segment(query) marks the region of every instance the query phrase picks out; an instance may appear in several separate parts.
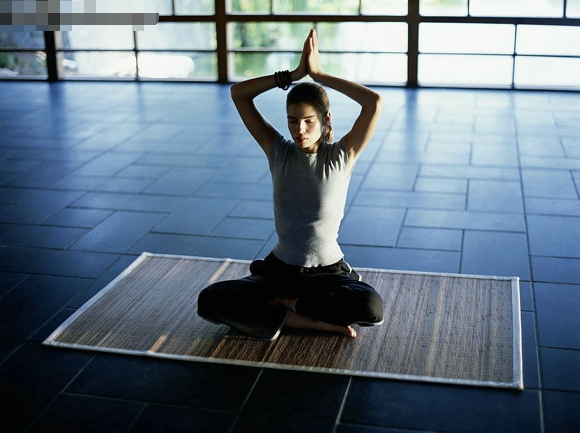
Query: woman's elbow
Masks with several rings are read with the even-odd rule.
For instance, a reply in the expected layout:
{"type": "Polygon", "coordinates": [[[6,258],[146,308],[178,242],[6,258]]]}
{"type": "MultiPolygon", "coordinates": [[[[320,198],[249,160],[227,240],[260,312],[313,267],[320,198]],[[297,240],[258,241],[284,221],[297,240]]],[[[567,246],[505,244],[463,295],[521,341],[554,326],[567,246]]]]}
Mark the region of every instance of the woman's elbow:
{"type": "Polygon", "coordinates": [[[383,105],[383,100],[382,96],[378,93],[373,91],[370,96],[368,101],[368,105],[371,109],[377,113],[381,113],[383,105]]]}
{"type": "Polygon", "coordinates": [[[230,94],[231,98],[236,106],[239,105],[243,105],[249,103],[253,98],[248,92],[248,90],[243,82],[234,84],[230,88],[230,94]]]}
{"type": "Polygon", "coordinates": [[[382,96],[378,93],[375,92],[375,106],[377,107],[377,111],[381,111],[382,109],[383,104],[383,100],[382,96]]]}
{"type": "Polygon", "coordinates": [[[234,100],[238,97],[239,97],[240,92],[239,83],[235,83],[237,84],[233,84],[230,88],[230,95],[232,100],[234,100]]]}

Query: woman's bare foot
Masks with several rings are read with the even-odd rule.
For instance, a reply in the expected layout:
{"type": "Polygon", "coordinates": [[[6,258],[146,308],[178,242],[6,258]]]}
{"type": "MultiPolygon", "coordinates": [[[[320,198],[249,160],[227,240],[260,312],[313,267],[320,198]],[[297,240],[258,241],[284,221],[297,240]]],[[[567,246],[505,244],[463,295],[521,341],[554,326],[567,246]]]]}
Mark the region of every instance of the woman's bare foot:
{"type": "Polygon", "coordinates": [[[316,320],[299,314],[290,309],[289,310],[289,314],[286,322],[285,327],[299,329],[309,329],[330,332],[337,332],[353,338],[357,335],[355,330],[350,326],[343,327],[345,326],[334,325],[329,323],[316,320]]]}

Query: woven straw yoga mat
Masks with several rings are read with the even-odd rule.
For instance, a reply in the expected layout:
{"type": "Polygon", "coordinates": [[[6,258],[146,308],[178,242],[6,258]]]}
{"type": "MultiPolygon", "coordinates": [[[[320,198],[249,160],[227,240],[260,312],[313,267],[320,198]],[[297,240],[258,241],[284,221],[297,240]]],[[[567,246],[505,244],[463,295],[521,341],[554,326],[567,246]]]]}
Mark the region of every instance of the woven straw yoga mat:
{"type": "Polygon", "coordinates": [[[143,253],[134,263],[58,328],[44,343],[52,346],[188,360],[398,379],[522,389],[521,338],[518,279],[493,277],[394,271],[371,269],[358,270],[365,281],[377,289],[384,301],[384,324],[369,328],[357,327],[358,336],[354,339],[342,335],[309,331],[285,331],[273,342],[253,340],[239,334],[227,326],[209,323],[197,316],[197,294],[207,285],[220,280],[239,278],[248,275],[248,261],[162,255],[143,253]]]}

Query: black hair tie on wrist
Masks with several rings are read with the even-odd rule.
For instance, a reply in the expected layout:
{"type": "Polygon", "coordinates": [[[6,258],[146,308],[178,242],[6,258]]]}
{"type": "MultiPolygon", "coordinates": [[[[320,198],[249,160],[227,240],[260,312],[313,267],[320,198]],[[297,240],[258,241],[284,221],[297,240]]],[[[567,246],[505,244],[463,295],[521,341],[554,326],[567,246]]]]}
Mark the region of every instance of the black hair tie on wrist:
{"type": "Polygon", "coordinates": [[[291,73],[287,70],[285,71],[281,71],[275,72],[274,76],[276,83],[277,87],[287,91],[292,83],[291,73]]]}

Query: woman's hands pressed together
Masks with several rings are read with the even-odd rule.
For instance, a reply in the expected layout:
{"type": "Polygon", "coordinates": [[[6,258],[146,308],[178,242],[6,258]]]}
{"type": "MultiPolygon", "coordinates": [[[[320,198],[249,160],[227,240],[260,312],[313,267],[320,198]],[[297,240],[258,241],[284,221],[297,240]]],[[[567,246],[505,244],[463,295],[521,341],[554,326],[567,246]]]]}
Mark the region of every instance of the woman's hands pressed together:
{"type": "Polygon", "coordinates": [[[316,81],[315,76],[321,73],[320,62],[320,56],[318,48],[318,37],[315,29],[312,29],[309,33],[304,43],[303,49],[298,67],[292,72],[292,81],[298,81],[307,76],[309,76],[316,81]]]}
{"type": "Polygon", "coordinates": [[[307,51],[307,56],[308,73],[316,82],[315,76],[322,72],[320,65],[320,61],[319,44],[317,35],[316,30],[312,29],[307,39],[306,43],[308,44],[307,51]]]}

